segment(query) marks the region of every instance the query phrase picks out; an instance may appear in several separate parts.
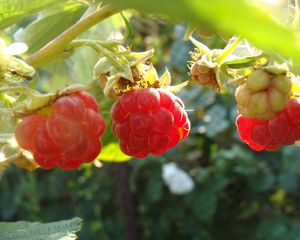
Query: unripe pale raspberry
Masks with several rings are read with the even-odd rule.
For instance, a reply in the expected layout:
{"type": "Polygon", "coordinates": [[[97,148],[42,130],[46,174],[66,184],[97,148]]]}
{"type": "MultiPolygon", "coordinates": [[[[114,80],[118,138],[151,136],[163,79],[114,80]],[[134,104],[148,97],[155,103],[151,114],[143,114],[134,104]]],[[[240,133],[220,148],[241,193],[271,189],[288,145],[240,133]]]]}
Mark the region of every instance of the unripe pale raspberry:
{"type": "Polygon", "coordinates": [[[176,145],[179,141],[184,139],[188,135],[190,128],[190,123],[187,115],[184,109],[184,105],[180,99],[170,92],[164,89],[145,88],[140,90],[134,89],[125,93],[116,101],[111,110],[113,132],[120,141],[120,149],[126,154],[138,158],[146,157],[150,153],[154,155],[162,154],[170,148],[176,145]]]}
{"type": "Polygon", "coordinates": [[[247,106],[249,103],[251,96],[252,92],[247,88],[246,84],[243,84],[241,85],[236,89],[235,96],[238,102],[238,105],[243,106],[247,106]]]}
{"type": "Polygon", "coordinates": [[[49,111],[49,115],[43,115],[43,113],[37,113],[24,118],[22,122],[16,127],[15,136],[20,147],[31,152],[35,160],[42,168],[49,169],[59,166],[63,169],[68,170],[78,168],[81,164],[93,161],[97,156],[101,150],[102,146],[99,139],[104,133],[106,126],[105,122],[102,116],[98,114],[99,107],[93,96],[85,92],[80,92],[69,95],[60,97],[52,104],[49,111]]]}
{"type": "Polygon", "coordinates": [[[290,79],[286,75],[282,74],[283,75],[275,75],[273,78],[271,83],[273,87],[277,89],[279,91],[284,94],[288,94],[290,92],[292,85],[290,79]]]}
{"type": "Polygon", "coordinates": [[[270,74],[262,70],[255,70],[250,74],[245,83],[241,84],[236,90],[235,97],[237,102],[237,106],[238,112],[242,115],[246,117],[260,119],[265,120],[273,118],[277,112],[282,110],[287,104],[291,94],[291,83],[290,78],[283,74],[279,75],[270,74]]]}
{"type": "Polygon", "coordinates": [[[251,94],[249,105],[250,110],[258,114],[262,114],[268,111],[268,97],[267,93],[263,91],[258,91],[260,92],[255,92],[251,94]]]}
{"type": "Polygon", "coordinates": [[[270,75],[264,71],[262,70],[255,70],[257,71],[253,71],[253,73],[248,76],[246,83],[246,87],[251,91],[257,92],[258,91],[264,90],[268,88],[270,84],[270,75]]]}
{"type": "Polygon", "coordinates": [[[241,140],[249,145],[253,149],[257,151],[265,150],[273,151],[277,149],[282,145],[289,145],[300,139],[300,103],[299,99],[291,98],[286,108],[281,111],[276,113],[275,117],[269,120],[260,120],[252,118],[247,118],[241,115],[238,116],[236,122],[237,127],[241,140]]]}

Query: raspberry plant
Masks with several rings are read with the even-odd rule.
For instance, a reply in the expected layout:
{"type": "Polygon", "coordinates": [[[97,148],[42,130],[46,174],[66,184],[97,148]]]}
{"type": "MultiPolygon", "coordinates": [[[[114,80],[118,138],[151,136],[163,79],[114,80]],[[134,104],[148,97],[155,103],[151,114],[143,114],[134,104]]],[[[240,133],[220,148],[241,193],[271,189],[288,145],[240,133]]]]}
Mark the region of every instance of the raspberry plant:
{"type": "MultiPolygon", "coordinates": [[[[72,26],[47,45],[31,55],[24,61],[13,56],[8,50],[14,47],[7,47],[5,41],[1,39],[1,62],[2,86],[4,109],[17,121],[23,120],[16,129],[16,140],[21,148],[17,154],[17,158],[26,156],[29,166],[37,164],[47,169],[58,165],[64,169],[73,169],[79,167],[82,162],[90,162],[96,158],[102,148],[99,138],[104,132],[105,127],[104,120],[97,113],[98,103],[89,96],[89,103],[85,103],[84,97],[80,97],[85,86],[72,85],[66,88],[53,93],[42,93],[27,83],[35,77],[35,68],[50,61],[67,58],[80,47],[87,46],[93,49],[99,55],[99,59],[94,68],[93,79],[97,81],[105,96],[116,100],[111,110],[112,130],[120,142],[120,149],[127,155],[139,158],[145,157],[150,153],[155,155],[161,154],[185,138],[190,130],[190,124],[181,99],[172,95],[188,84],[185,82],[177,86],[171,86],[171,75],[167,69],[159,80],[155,69],[149,61],[155,52],[151,50],[143,52],[132,52],[130,48],[124,47],[126,36],[122,39],[99,40],[95,39],[74,39],[80,33],[94,24],[90,19],[108,17],[121,10],[110,5],[104,5],[99,11],[95,11],[81,21],[72,26]],[[173,103],[168,106],[163,106],[165,97],[173,103]],[[95,130],[94,134],[90,132],[89,128],[95,130]],[[27,150],[32,154],[32,160],[28,154],[27,150]],[[93,124],[87,126],[93,118],[93,124]],[[25,141],[32,134],[31,140],[25,141]]],[[[190,78],[203,87],[210,87],[217,91],[222,93],[226,92],[230,84],[237,85],[236,94],[237,108],[238,112],[242,117],[257,120],[270,121],[286,107],[289,99],[296,96],[291,85],[297,86],[297,73],[292,71],[293,65],[287,61],[268,55],[253,46],[246,40],[239,37],[232,37],[223,50],[219,49],[212,50],[191,36],[195,28],[199,34],[199,28],[190,25],[185,35],[196,46],[195,52],[191,53],[190,78]]],[[[129,35],[130,27],[127,19],[122,15],[129,35]]],[[[26,45],[23,43],[21,52],[15,51],[17,54],[26,51],[26,45]]],[[[296,16],[291,25],[296,25],[296,16]]],[[[90,6],[91,11],[97,4],[90,6]]],[[[6,156],[5,150],[2,155],[6,156]]],[[[272,147],[266,149],[276,149],[272,147]]]]}
{"type": "Polygon", "coordinates": [[[146,4],[136,0],[131,2],[115,0],[108,4],[104,1],[68,1],[57,6],[52,6],[60,2],[55,0],[29,4],[28,0],[22,0],[19,7],[15,0],[10,5],[6,0],[1,9],[7,10],[1,16],[0,28],[7,29],[0,36],[0,103],[1,121],[13,121],[13,128],[10,133],[4,132],[0,137],[1,148],[0,168],[6,168],[11,163],[28,170],[34,170],[38,168],[51,169],[58,167],[64,170],[72,170],[80,168],[84,163],[94,163],[99,165],[99,160],[108,160],[101,157],[101,150],[108,145],[117,141],[119,148],[114,148],[123,159],[144,158],[150,154],[156,156],[163,154],[183,140],[187,138],[192,128],[187,111],[180,97],[174,95],[184,88],[187,92],[193,88],[211,88],[219,94],[235,92],[237,110],[236,127],[242,141],[255,151],[267,150],[275,151],[282,145],[291,145],[300,140],[299,74],[300,52],[296,30],[299,22],[299,13],[297,0],[288,6],[295,10],[287,16],[293,20],[285,26],[280,25],[274,20],[264,15],[264,11],[245,1],[238,1],[237,7],[248,10],[243,19],[252,29],[240,28],[232,17],[225,25],[218,21],[219,13],[215,9],[223,9],[223,16],[232,16],[232,12],[228,1],[217,1],[209,4],[204,1],[192,4],[181,0],[177,4],[165,2],[159,8],[160,2],[154,0],[149,9],[146,4]],[[132,30],[129,22],[122,12],[126,13],[128,7],[143,11],[159,13],[163,10],[172,15],[174,10],[175,16],[189,21],[184,38],[190,40],[195,46],[195,51],[191,53],[189,80],[175,85],[170,81],[174,73],[167,69],[159,78],[153,59],[156,53],[151,47],[142,52],[134,52],[135,46],[130,43],[132,30]],[[65,61],[84,47],[88,47],[94,51],[97,57],[91,79],[79,79],[73,74],[73,81],[53,91],[46,91],[41,86],[47,75],[41,69],[50,62],[65,61]],[[103,39],[96,35],[86,39],[77,37],[97,23],[120,12],[127,32],[120,39],[112,35],[103,39]],[[65,10],[70,8],[70,21],[54,28],[55,36],[45,36],[42,31],[48,19],[64,19],[65,10]],[[17,32],[12,24],[19,23],[20,18],[48,8],[49,12],[42,13],[40,17],[29,24],[23,32],[17,32]],[[210,37],[215,33],[221,35],[226,45],[223,49],[210,49],[200,41],[202,36],[210,37]],[[257,31],[265,34],[266,39],[284,39],[281,41],[265,41],[255,38],[251,33],[257,31]],[[213,27],[212,32],[202,27],[203,22],[213,27]],[[12,43],[18,38],[27,43],[12,43]],[[183,13],[194,9],[188,17],[183,13]],[[288,47],[283,48],[284,43],[289,43],[288,47]],[[36,45],[33,39],[38,39],[36,45]]]}

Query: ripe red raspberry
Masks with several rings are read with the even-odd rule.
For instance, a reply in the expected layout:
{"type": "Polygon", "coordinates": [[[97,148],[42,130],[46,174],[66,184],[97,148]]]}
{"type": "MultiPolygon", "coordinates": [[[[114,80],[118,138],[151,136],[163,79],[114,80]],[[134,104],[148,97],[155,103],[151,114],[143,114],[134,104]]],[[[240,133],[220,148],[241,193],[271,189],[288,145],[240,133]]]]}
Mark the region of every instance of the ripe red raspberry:
{"type": "Polygon", "coordinates": [[[184,108],[182,101],[172,93],[164,89],[146,88],[138,90],[131,90],[123,94],[120,99],[116,101],[111,110],[113,132],[120,141],[120,149],[126,154],[137,158],[141,158],[145,157],[149,154],[158,155],[163,153],[177,144],[179,141],[184,139],[188,134],[190,130],[190,122],[184,108]]]}
{"type": "Polygon", "coordinates": [[[269,120],[259,120],[252,118],[247,118],[241,115],[238,116],[236,122],[237,128],[242,141],[246,143],[253,149],[257,151],[265,150],[273,151],[277,149],[282,145],[289,145],[300,139],[300,103],[299,99],[291,98],[286,108],[276,114],[274,118],[269,120]]]}
{"type": "Polygon", "coordinates": [[[97,156],[101,150],[102,146],[99,139],[104,133],[106,126],[105,122],[102,116],[98,114],[99,107],[93,96],[85,92],[80,92],[58,98],[50,108],[47,115],[43,112],[37,113],[24,118],[21,123],[17,125],[15,132],[16,139],[20,147],[31,152],[35,160],[42,168],[49,169],[58,166],[65,170],[78,168],[81,164],[93,161],[97,156]]]}

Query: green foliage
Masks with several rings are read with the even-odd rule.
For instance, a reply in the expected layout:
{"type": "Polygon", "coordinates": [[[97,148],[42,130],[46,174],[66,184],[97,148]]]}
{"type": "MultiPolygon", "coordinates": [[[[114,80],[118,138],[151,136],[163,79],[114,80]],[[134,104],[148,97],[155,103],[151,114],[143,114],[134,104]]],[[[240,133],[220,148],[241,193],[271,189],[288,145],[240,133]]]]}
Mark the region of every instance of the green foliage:
{"type": "MultiPolygon", "coordinates": [[[[144,159],[135,159],[125,164],[129,169],[129,186],[132,191],[137,212],[137,223],[140,229],[141,239],[156,239],[247,240],[299,240],[300,219],[299,215],[300,159],[300,148],[295,146],[283,148],[275,153],[263,152],[255,153],[240,142],[234,123],[236,112],[232,95],[220,95],[208,89],[202,89],[192,83],[177,94],[183,99],[192,123],[191,135],[181,143],[163,155],[144,159]],[[170,161],[175,162],[193,178],[195,185],[194,191],[184,195],[173,195],[162,180],[162,166],[170,161]]],[[[47,171],[40,169],[31,173],[12,167],[6,170],[0,182],[0,221],[11,221],[52,222],[58,219],[68,219],[78,216],[84,221],[83,229],[78,234],[81,239],[97,240],[102,239],[124,239],[124,227],[117,204],[118,199],[112,171],[113,164],[104,161],[127,161],[129,157],[120,152],[116,140],[109,129],[103,138],[103,150],[97,159],[104,162],[101,168],[96,168],[91,164],[72,172],[59,170],[47,171]]],[[[300,55],[295,33],[279,24],[262,11],[243,0],[235,1],[194,1],[190,0],[170,1],[161,1],[153,0],[149,2],[117,0],[112,0],[126,7],[130,6],[139,10],[163,13],[176,18],[186,19],[198,25],[227,34],[239,34],[270,53],[275,51],[300,62],[300,55]]],[[[132,26],[132,35],[127,41],[134,51],[153,47],[155,51],[152,61],[162,74],[165,64],[169,67],[174,83],[181,83],[188,78],[186,62],[190,60],[188,52],[194,49],[190,42],[182,40],[185,28],[182,24],[172,25],[158,19],[154,16],[131,14],[129,21],[132,26]]],[[[67,4],[53,7],[58,1],[23,1],[0,1],[0,12],[4,11],[8,14],[2,16],[0,27],[4,28],[24,17],[44,9],[39,18],[25,27],[22,35],[33,52],[52,39],[77,20],[78,20],[87,6],[77,1],[71,1],[67,4]]],[[[102,112],[110,128],[110,109],[113,101],[104,97],[96,81],[92,81],[93,68],[99,57],[95,52],[84,47],[75,52],[69,59],[49,64],[38,70],[39,78],[37,87],[43,91],[55,91],[71,83],[78,82],[91,85],[90,90],[100,103],[102,112]]],[[[111,33],[117,34],[124,24],[120,15],[111,19],[86,32],[81,38],[95,38],[105,41],[111,33]]],[[[249,47],[247,41],[242,41],[238,48],[225,61],[235,65],[250,61],[261,52],[249,47]],[[247,59],[240,60],[241,55],[247,55],[247,59]]],[[[220,37],[214,36],[210,39],[199,39],[211,48],[223,48],[226,44],[220,37]]],[[[13,125],[5,118],[0,126],[2,132],[12,130],[13,125]]],[[[8,224],[0,226],[0,240],[3,229],[8,230],[8,224]]],[[[56,230],[61,222],[50,223],[56,230]]],[[[48,229],[49,225],[37,224],[48,229]]]]}
{"type": "MultiPolygon", "coordinates": [[[[151,157],[144,159],[134,159],[128,162],[130,187],[134,194],[135,205],[138,213],[136,220],[140,228],[142,239],[175,239],[227,240],[238,239],[249,240],[279,239],[298,240],[300,218],[295,214],[299,209],[299,195],[297,190],[300,186],[299,157],[299,147],[286,147],[276,153],[254,153],[246,146],[240,143],[234,124],[236,113],[232,96],[226,95],[219,96],[211,90],[201,89],[194,84],[177,93],[185,103],[193,127],[190,136],[183,142],[160,157],[151,157]],[[191,175],[195,183],[195,188],[191,193],[181,196],[172,194],[162,180],[162,165],[172,160],[191,175]],[[200,131],[201,127],[208,131],[200,131]]],[[[83,229],[78,233],[79,239],[97,240],[102,239],[124,239],[124,229],[116,203],[117,199],[112,173],[112,164],[104,162],[102,168],[96,168],[90,165],[78,171],[64,172],[58,170],[50,171],[38,170],[33,173],[27,173],[12,167],[6,170],[0,184],[0,220],[5,221],[14,221],[19,220],[48,222],[78,216],[84,220],[83,229]]],[[[81,68],[79,63],[72,74],[72,64],[85,59],[88,53],[83,49],[67,60],[67,71],[62,74],[63,66],[54,72],[49,70],[46,74],[52,73],[57,79],[56,85],[64,80],[72,81],[90,79],[96,58],[85,61],[81,68]]],[[[139,38],[141,49],[146,41],[155,42],[162,60],[174,42],[182,40],[172,36],[182,25],[172,28],[166,24],[161,26],[157,33],[149,32],[151,39],[139,38]],[[160,32],[166,31],[170,33],[159,42],[160,32]]],[[[108,130],[103,140],[103,158],[112,159],[122,158],[117,150],[115,140],[108,130]]],[[[92,92],[97,98],[108,123],[111,102],[100,93],[94,82],[92,92]]],[[[185,69],[179,64],[173,64],[171,68],[173,79],[178,82],[186,81],[185,69]]],[[[222,46],[222,41],[216,37],[207,41],[209,47],[222,46]]],[[[180,54],[180,62],[189,61],[189,54],[180,54]]],[[[187,51],[192,50],[192,45],[187,42],[183,42],[187,51]]],[[[177,48],[172,48],[171,54],[176,55],[177,48]]],[[[48,80],[49,87],[56,87],[48,80]]],[[[45,72],[41,71],[41,75],[45,77],[45,72]]],[[[139,42],[137,38],[132,41],[139,42]]]]}
{"type": "Polygon", "coordinates": [[[206,132],[207,136],[212,137],[223,131],[227,128],[228,128],[229,123],[227,119],[225,118],[226,114],[226,111],[223,106],[219,105],[214,105],[206,111],[206,114],[204,120],[206,120],[206,124],[201,124],[202,127],[206,128],[206,132]]]}
{"type": "Polygon", "coordinates": [[[65,30],[77,21],[83,14],[87,10],[88,5],[83,2],[71,2],[63,5],[59,5],[48,9],[39,14],[38,18],[23,30],[20,32],[18,32],[18,40],[26,43],[29,48],[28,53],[32,53],[38,50],[65,30]]]}
{"type": "Polygon", "coordinates": [[[99,156],[98,155],[98,160],[102,161],[117,162],[127,161],[131,159],[131,157],[126,155],[123,153],[121,151],[119,147],[118,143],[114,142],[107,144],[102,150],[99,156]]]}
{"type": "Polygon", "coordinates": [[[29,15],[33,14],[50,6],[62,2],[61,0],[2,0],[0,3],[0,10],[1,14],[0,19],[0,29],[3,29],[9,26],[23,18],[29,15]]]}
{"type": "Polygon", "coordinates": [[[252,43],[258,47],[266,51],[277,58],[277,52],[288,58],[295,60],[297,67],[300,63],[300,49],[298,45],[298,36],[293,30],[285,27],[276,21],[267,13],[246,0],[216,0],[212,2],[207,1],[191,0],[166,1],[156,0],[147,3],[136,0],[131,1],[123,0],[113,0],[113,2],[124,7],[128,7],[149,13],[149,12],[163,14],[173,18],[178,18],[189,21],[196,26],[203,26],[207,28],[212,29],[228,36],[236,34],[246,38],[252,43]]]}
{"type": "Polygon", "coordinates": [[[0,222],[0,240],[16,239],[25,240],[41,240],[46,239],[69,240],[74,240],[78,238],[74,233],[78,232],[81,229],[82,221],[80,218],[74,218],[69,220],[47,223],[43,223],[35,222],[33,223],[21,221],[19,222],[0,222]]]}

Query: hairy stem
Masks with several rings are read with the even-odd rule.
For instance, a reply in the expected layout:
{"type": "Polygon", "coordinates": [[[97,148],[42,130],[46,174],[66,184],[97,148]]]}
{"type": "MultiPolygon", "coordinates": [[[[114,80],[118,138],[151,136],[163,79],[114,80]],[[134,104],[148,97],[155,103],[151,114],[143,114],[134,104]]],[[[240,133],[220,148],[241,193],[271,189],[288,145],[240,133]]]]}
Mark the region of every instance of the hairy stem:
{"type": "Polygon", "coordinates": [[[26,59],[26,61],[30,66],[36,67],[42,64],[47,62],[54,56],[58,54],[64,50],[64,47],[83,32],[99,22],[115,14],[120,11],[120,10],[110,5],[105,5],[105,6],[94,12],[88,16],[73,25],[68,29],[54,39],[38,51],[36,52],[26,59]]]}

